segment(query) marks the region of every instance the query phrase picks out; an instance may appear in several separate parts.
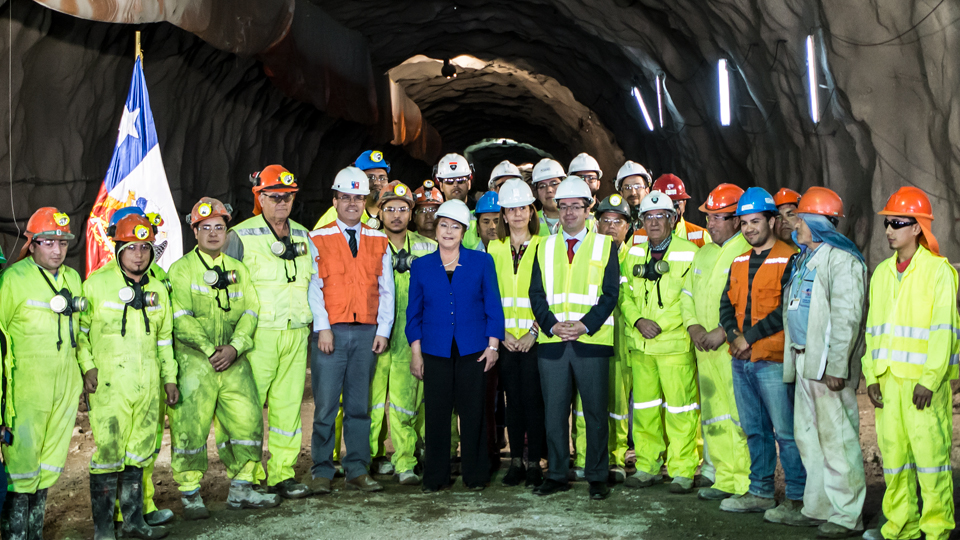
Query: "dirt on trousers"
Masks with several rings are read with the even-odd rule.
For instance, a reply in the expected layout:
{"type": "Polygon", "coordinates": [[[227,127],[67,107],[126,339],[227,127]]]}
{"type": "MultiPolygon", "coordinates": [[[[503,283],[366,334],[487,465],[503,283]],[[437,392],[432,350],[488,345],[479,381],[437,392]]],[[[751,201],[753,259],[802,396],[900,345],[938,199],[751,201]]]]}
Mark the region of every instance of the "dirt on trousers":
{"type": "MultiPolygon", "coordinates": [[[[169,526],[171,538],[219,539],[224,538],[288,539],[418,539],[527,538],[551,540],[570,539],[684,539],[695,538],[761,540],[815,538],[816,530],[764,523],[762,514],[733,514],[719,511],[719,503],[697,500],[696,494],[676,495],[669,493],[665,484],[641,490],[615,485],[607,501],[589,501],[586,482],[573,482],[571,491],[541,498],[522,487],[507,488],[499,484],[508,464],[506,452],[501,469],[483,492],[467,491],[459,480],[451,490],[424,495],[418,486],[400,486],[394,477],[375,477],[385,486],[385,492],[370,494],[344,490],[343,478],[334,479],[332,495],[285,501],[276,509],[232,511],[224,506],[230,483],[214,449],[209,452],[210,465],[200,491],[213,517],[203,521],[183,522],[179,491],[170,471],[169,434],[167,430],[154,477],[158,508],[171,508],[177,516],[169,526]]],[[[80,413],[71,443],[70,455],[64,474],[49,493],[45,535],[48,540],[93,538],[87,469],[94,446],[85,412],[80,413]]],[[[884,488],[880,455],[877,448],[873,409],[865,395],[860,393],[861,437],[868,486],[864,515],[865,524],[873,522],[879,512],[884,488]]],[[[304,444],[296,468],[298,479],[311,465],[309,443],[312,431],[313,403],[307,388],[302,408],[304,444]]],[[[960,395],[954,394],[954,445],[952,452],[956,501],[960,491],[960,395]]],[[[783,498],[783,474],[777,466],[777,499],[783,498]]],[[[216,449],[211,433],[207,448],[216,449]]],[[[960,530],[950,537],[960,540],[960,530]]]]}

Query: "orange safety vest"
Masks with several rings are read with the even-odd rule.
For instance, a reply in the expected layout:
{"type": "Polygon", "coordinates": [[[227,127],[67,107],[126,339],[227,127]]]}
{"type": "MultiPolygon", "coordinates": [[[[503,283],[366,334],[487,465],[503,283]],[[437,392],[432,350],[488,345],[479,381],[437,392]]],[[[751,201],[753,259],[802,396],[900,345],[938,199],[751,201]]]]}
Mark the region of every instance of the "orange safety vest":
{"type": "Polygon", "coordinates": [[[704,247],[705,241],[704,234],[705,228],[696,225],[685,221],[686,234],[684,237],[695,244],[700,248],[704,247]]]}
{"type": "Polygon", "coordinates": [[[385,234],[362,223],[357,256],[353,257],[342,231],[335,221],[330,225],[310,232],[310,236],[319,254],[316,260],[318,268],[318,277],[323,280],[324,305],[329,317],[330,324],[347,323],[376,324],[379,304],[378,278],[383,272],[383,258],[388,248],[388,240],[385,234]]]}
{"type": "MultiPolygon", "coordinates": [[[[753,277],[752,289],[748,290],[749,278],[749,262],[752,249],[734,259],[730,269],[730,287],[728,296],[736,311],[736,317],[741,332],[746,315],[745,311],[748,297],[751,301],[751,321],[754,326],[781,305],[781,280],[790,259],[797,251],[778,239],[764,262],[753,277]]],[[[778,362],[783,362],[784,332],[782,331],[759,340],[752,344],[751,361],[764,360],[778,362]]]]}

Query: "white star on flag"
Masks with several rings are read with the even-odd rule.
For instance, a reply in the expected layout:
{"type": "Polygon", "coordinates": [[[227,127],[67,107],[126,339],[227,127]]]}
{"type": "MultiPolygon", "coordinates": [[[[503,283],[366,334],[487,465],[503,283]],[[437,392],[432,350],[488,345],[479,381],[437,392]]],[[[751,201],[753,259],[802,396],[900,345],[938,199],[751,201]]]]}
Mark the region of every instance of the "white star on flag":
{"type": "Polygon", "coordinates": [[[133,111],[131,111],[124,106],[124,109],[119,128],[119,133],[117,143],[118,148],[126,139],[128,135],[138,139],[140,138],[139,131],[137,126],[139,117],[140,108],[137,108],[133,111]]]}

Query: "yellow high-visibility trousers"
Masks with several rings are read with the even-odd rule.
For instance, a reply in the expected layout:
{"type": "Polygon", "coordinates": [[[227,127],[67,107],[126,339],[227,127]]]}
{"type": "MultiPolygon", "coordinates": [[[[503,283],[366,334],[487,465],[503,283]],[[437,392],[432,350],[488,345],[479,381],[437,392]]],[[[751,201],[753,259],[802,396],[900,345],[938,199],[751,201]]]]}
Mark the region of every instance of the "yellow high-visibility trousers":
{"type": "Polygon", "coordinates": [[[731,359],[724,346],[722,351],[697,351],[698,369],[702,423],[702,434],[704,442],[704,464],[710,463],[715,471],[713,488],[740,496],[748,491],[750,483],[749,477],[751,462],[745,434],[740,425],[739,416],[734,393],[731,359]]]}

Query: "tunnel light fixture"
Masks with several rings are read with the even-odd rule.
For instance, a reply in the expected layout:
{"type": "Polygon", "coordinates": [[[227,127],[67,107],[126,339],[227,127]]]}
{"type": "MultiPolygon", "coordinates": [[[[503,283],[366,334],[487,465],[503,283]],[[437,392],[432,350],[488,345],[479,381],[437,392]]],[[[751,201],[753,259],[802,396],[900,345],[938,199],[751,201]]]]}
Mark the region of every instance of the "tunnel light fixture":
{"type": "Polygon", "coordinates": [[[647,108],[640,92],[639,88],[633,86],[631,93],[635,98],[641,111],[648,128],[650,132],[654,131],[654,124],[651,118],[647,108]]]}
{"type": "Polygon", "coordinates": [[[729,76],[726,59],[719,59],[718,64],[719,90],[720,110],[720,121],[722,126],[729,126],[731,122],[731,108],[730,97],[729,76]]]}
{"type": "Polygon", "coordinates": [[[664,126],[664,114],[662,92],[663,87],[665,78],[665,76],[662,72],[657,75],[656,80],[657,99],[658,111],[659,125],[662,129],[664,126]]]}
{"type": "Polygon", "coordinates": [[[441,75],[448,79],[453,79],[457,77],[457,71],[455,66],[451,63],[450,59],[446,59],[443,61],[443,65],[441,69],[441,75]]]}
{"type": "Polygon", "coordinates": [[[814,124],[818,124],[820,119],[818,94],[819,88],[817,74],[816,49],[815,51],[814,35],[809,35],[806,39],[806,46],[809,90],[810,110],[811,118],[814,124]]]}

